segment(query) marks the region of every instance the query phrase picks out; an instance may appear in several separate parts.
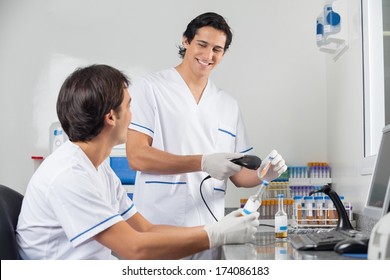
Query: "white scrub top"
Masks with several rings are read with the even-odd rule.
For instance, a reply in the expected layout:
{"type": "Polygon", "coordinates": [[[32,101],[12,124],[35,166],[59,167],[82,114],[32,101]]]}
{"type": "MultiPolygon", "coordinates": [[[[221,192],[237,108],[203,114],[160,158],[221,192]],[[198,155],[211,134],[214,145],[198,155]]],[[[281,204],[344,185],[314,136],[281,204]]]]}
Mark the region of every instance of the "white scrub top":
{"type": "MultiPolygon", "coordinates": [[[[135,80],[130,89],[132,97],[131,109],[133,114],[132,124],[128,127],[153,137],[152,146],[160,150],[179,155],[206,154],[220,152],[235,152],[246,153],[252,149],[248,142],[245,128],[237,102],[230,95],[219,89],[209,80],[198,105],[188,87],[176,69],[171,68],[166,70],[144,76],[135,80]]],[[[209,174],[202,172],[198,172],[170,175],[160,175],[137,172],[134,196],[134,202],[139,212],[153,223],[186,226],[194,226],[212,223],[214,220],[201,198],[200,191],[200,182],[209,174]]],[[[225,197],[227,182],[214,179],[205,180],[202,188],[205,199],[211,210],[218,220],[224,216],[225,197]]]]}
{"type": "Polygon", "coordinates": [[[33,176],[28,185],[17,227],[17,241],[22,259],[111,259],[111,250],[92,239],[95,235],[121,221],[126,220],[133,216],[137,211],[121,184],[119,179],[106,161],[96,169],[84,152],[76,145],[71,142],[67,141],[44,161],[33,176]]]}

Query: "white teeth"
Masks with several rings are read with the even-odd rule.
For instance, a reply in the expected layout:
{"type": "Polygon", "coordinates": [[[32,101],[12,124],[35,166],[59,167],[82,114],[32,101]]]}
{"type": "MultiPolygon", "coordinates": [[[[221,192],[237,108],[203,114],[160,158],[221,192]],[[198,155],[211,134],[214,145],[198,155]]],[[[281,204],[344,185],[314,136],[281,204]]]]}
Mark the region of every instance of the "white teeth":
{"type": "Polygon", "coordinates": [[[206,66],[210,64],[208,62],[204,62],[200,60],[198,60],[199,63],[206,66]]]}

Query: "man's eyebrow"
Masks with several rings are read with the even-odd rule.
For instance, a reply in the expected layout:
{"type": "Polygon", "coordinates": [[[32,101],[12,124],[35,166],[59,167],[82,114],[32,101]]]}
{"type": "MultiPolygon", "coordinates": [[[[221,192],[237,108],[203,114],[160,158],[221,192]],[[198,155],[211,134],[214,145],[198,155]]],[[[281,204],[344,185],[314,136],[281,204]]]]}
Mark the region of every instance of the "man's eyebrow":
{"type": "Polygon", "coordinates": [[[218,46],[213,47],[219,49],[224,50],[224,47],[220,46],[216,45],[218,46]]]}

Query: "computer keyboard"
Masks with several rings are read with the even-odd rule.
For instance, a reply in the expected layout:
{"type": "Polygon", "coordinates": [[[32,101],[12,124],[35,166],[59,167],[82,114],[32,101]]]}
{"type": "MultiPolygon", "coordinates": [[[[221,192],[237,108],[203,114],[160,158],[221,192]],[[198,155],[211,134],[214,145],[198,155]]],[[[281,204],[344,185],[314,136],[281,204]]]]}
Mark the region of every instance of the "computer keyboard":
{"type": "Polygon", "coordinates": [[[355,238],[362,240],[366,240],[368,239],[365,235],[358,231],[354,230],[332,230],[334,231],[322,232],[311,233],[305,234],[299,234],[292,236],[290,240],[291,244],[295,249],[300,250],[333,250],[335,245],[341,241],[346,239],[355,238]]]}

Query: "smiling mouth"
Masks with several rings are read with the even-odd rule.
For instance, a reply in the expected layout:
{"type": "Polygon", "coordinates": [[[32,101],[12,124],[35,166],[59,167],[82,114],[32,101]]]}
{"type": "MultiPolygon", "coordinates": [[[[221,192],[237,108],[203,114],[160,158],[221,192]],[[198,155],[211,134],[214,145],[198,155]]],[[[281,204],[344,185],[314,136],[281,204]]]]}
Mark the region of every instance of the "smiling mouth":
{"type": "Polygon", "coordinates": [[[208,66],[212,64],[213,63],[206,62],[199,59],[196,60],[200,63],[200,64],[204,66],[208,66]]]}

